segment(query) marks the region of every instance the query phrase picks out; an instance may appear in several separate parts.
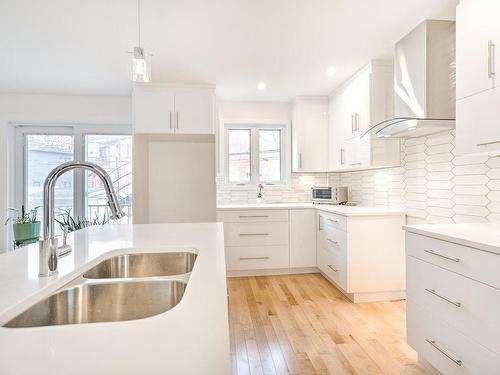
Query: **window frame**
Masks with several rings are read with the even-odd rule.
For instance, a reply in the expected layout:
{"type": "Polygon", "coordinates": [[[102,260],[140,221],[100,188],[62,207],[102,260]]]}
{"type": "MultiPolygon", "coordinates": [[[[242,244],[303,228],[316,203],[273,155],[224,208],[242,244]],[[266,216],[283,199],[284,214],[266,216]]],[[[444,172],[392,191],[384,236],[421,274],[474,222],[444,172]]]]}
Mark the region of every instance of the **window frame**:
{"type": "Polygon", "coordinates": [[[220,155],[222,167],[220,173],[223,178],[225,186],[233,188],[237,187],[246,188],[256,186],[261,183],[266,187],[279,186],[287,186],[289,178],[288,172],[290,164],[289,121],[253,121],[247,120],[245,121],[221,121],[221,125],[223,138],[223,146],[220,155]],[[228,131],[232,129],[241,130],[250,130],[250,181],[245,183],[240,183],[229,181],[229,142],[228,131]],[[280,130],[280,158],[281,164],[280,177],[280,181],[261,181],[259,173],[260,168],[259,130],[280,130]]]}
{"type": "MultiPolygon", "coordinates": [[[[73,136],[74,152],[74,160],[79,161],[85,160],[86,151],[85,139],[85,135],[133,135],[131,125],[96,125],[74,124],[15,124],[15,163],[14,175],[15,179],[14,200],[15,207],[19,207],[26,203],[27,184],[26,186],[27,174],[26,162],[27,158],[26,135],[66,135],[73,136]]],[[[75,170],[73,174],[73,216],[85,217],[85,178],[82,170],[75,170]]]]}

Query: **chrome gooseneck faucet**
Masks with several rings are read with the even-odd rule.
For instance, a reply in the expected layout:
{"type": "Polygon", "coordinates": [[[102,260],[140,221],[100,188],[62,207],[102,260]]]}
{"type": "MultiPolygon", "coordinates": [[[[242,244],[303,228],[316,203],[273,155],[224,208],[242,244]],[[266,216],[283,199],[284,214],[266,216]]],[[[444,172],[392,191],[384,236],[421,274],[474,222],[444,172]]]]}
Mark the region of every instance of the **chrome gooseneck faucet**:
{"type": "Polygon", "coordinates": [[[65,244],[60,248],[58,245],[58,240],[55,236],[55,198],[54,194],[56,182],[61,175],[69,171],[76,169],[81,169],[88,170],[94,173],[101,179],[106,193],[109,206],[111,210],[111,218],[116,219],[122,218],[125,214],[122,211],[110,177],[104,169],[98,165],[90,162],[76,161],[71,161],[62,164],[52,170],[47,177],[44,183],[44,190],[43,199],[44,203],[43,210],[43,240],[39,240],[39,277],[52,276],[58,272],[58,257],[65,255],[71,252],[71,248],[65,244]]]}

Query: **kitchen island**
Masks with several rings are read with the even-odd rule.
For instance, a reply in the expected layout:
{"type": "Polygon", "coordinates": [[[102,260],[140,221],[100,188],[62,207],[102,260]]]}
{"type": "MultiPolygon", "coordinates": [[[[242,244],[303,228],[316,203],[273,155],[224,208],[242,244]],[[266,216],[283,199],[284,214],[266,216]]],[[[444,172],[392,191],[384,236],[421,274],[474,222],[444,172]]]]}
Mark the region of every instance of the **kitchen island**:
{"type": "Polygon", "coordinates": [[[69,236],[69,244],[74,248],[71,254],[59,260],[59,273],[51,278],[38,278],[38,245],[34,244],[16,251],[0,255],[0,374],[5,375],[18,375],[38,373],[48,373],[60,375],[73,374],[230,374],[228,313],[223,229],[222,224],[210,223],[188,224],[110,225],[81,230],[69,236]],[[25,328],[9,328],[2,326],[31,306],[47,297],[104,260],[118,254],[192,251],[198,255],[182,299],[175,307],[163,313],[139,320],[45,326],[25,328]]]}

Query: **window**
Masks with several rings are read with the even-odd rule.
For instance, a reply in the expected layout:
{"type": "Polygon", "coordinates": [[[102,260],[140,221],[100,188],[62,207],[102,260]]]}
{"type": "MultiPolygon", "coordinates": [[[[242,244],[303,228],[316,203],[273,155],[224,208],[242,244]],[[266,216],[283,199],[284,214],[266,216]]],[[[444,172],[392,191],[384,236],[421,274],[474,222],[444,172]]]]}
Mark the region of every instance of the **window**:
{"type": "MultiPolygon", "coordinates": [[[[127,127],[57,126],[18,126],[16,130],[16,192],[15,203],[17,208],[24,204],[27,209],[43,206],[43,185],[46,177],[51,170],[62,163],[73,160],[86,160],[102,166],[109,174],[112,180],[123,210],[128,215],[119,222],[124,223],[132,223],[132,138],[127,127]],[[98,128],[99,133],[94,130],[98,128]]],[[[64,174],[58,180],[55,187],[55,199],[56,213],[71,209],[74,217],[84,217],[89,220],[110,215],[105,193],[101,182],[92,172],[75,170],[64,174]]],[[[42,219],[41,209],[38,216],[42,219]]]]}
{"type": "Polygon", "coordinates": [[[251,184],[256,185],[260,183],[270,185],[286,183],[286,177],[284,141],[285,137],[285,126],[259,125],[226,124],[225,128],[226,148],[226,180],[228,184],[237,185],[247,185],[251,184]]]}

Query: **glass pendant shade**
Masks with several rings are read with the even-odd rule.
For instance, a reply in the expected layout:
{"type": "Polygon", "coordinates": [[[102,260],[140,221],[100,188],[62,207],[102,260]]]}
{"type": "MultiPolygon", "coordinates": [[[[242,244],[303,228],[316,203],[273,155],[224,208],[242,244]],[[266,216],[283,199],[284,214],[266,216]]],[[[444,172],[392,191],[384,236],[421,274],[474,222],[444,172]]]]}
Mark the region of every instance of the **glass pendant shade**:
{"type": "Polygon", "coordinates": [[[151,55],[147,55],[142,47],[134,47],[133,58],[132,57],[130,76],[131,81],[136,82],[151,82],[151,55]]]}

